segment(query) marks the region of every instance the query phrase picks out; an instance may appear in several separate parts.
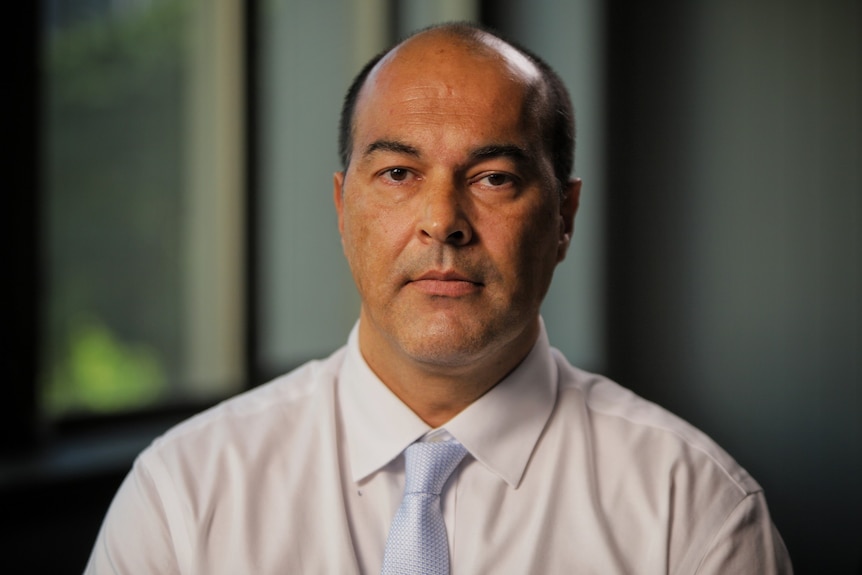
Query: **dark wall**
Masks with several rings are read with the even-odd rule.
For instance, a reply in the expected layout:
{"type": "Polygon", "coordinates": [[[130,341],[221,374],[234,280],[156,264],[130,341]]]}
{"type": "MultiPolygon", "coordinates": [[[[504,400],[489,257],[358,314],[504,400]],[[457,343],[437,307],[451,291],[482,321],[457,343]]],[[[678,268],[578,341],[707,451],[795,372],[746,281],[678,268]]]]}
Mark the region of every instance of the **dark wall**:
{"type": "Polygon", "coordinates": [[[11,573],[26,573],[50,575],[79,574],[83,572],[104,514],[125,473],[126,472],[102,473],[77,477],[24,483],[2,489],[3,513],[0,525],[3,541],[3,561],[11,573]]]}
{"type": "Polygon", "coordinates": [[[677,2],[661,0],[647,3],[611,2],[607,13],[608,173],[608,345],[610,374],[639,393],[673,410],[709,433],[754,475],[765,489],[774,519],[785,539],[798,573],[862,573],[862,304],[862,9],[857,1],[732,1],[677,2]]]}

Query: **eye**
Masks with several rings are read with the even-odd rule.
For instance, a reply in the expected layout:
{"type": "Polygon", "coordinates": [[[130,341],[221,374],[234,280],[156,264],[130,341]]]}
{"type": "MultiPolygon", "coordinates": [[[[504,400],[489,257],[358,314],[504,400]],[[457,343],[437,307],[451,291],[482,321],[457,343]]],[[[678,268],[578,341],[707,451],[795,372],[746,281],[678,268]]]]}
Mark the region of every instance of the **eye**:
{"type": "Polygon", "coordinates": [[[410,176],[410,171],[404,168],[391,168],[382,172],[381,175],[384,179],[393,182],[403,182],[407,180],[410,176]]]}
{"type": "Polygon", "coordinates": [[[516,178],[510,174],[499,172],[493,172],[476,179],[475,182],[479,185],[486,188],[495,189],[510,187],[516,185],[516,178]]]}
{"type": "Polygon", "coordinates": [[[497,187],[502,186],[512,182],[512,178],[505,174],[499,173],[495,173],[487,176],[480,180],[486,182],[488,186],[497,187]]]}

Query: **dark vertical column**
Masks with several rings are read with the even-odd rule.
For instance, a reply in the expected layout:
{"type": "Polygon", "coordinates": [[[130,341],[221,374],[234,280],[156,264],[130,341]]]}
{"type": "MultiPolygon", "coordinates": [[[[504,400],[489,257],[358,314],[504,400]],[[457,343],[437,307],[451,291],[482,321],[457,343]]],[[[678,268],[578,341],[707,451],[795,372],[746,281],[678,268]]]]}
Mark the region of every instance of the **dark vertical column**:
{"type": "Polygon", "coordinates": [[[245,334],[244,340],[245,378],[244,386],[248,388],[262,383],[264,378],[259,372],[259,364],[257,354],[259,338],[259,308],[258,304],[259,274],[259,256],[260,242],[258,213],[259,207],[259,174],[260,170],[259,153],[259,74],[260,58],[259,43],[260,29],[259,0],[247,0],[244,4],[243,24],[244,48],[243,71],[244,75],[245,177],[245,187],[243,191],[245,200],[244,274],[245,304],[244,308],[245,334]]]}
{"type": "Polygon", "coordinates": [[[4,9],[2,40],[4,63],[1,69],[4,76],[5,93],[3,114],[2,179],[3,197],[0,201],[0,265],[2,269],[2,307],[5,317],[0,323],[2,336],[0,379],[2,398],[0,410],[0,454],[12,454],[32,448],[36,438],[37,406],[36,402],[39,349],[40,252],[39,215],[41,189],[39,171],[41,78],[40,73],[40,2],[22,2],[4,9]]]}
{"type": "Polygon", "coordinates": [[[684,2],[661,0],[645,4],[614,0],[607,4],[606,56],[607,196],[607,294],[606,325],[609,375],[640,393],[673,409],[679,398],[667,392],[685,370],[685,350],[677,347],[687,321],[685,314],[690,274],[685,273],[687,243],[686,215],[690,210],[689,184],[685,179],[690,134],[687,112],[691,86],[686,82],[687,61],[692,8],[684,2]]]}

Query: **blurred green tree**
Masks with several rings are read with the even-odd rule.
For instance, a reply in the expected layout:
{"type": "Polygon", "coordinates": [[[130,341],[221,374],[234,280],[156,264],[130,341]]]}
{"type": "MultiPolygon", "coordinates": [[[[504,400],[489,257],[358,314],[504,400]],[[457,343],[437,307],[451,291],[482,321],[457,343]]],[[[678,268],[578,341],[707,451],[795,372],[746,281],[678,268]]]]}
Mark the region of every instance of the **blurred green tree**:
{"type": "Polygon", "coordinates": [[[43,403],[48,416],[142,407],[165,398],[177,376],[181,353],[181,256],[183,200],[184,84],[187,72],[185,45],[188,26],[186,4],[183,0],[155,0],[120,10],[109,10],[48,29],[45,39],[45,177],[46,183],[45,306],[42,372],[43,403]]]}

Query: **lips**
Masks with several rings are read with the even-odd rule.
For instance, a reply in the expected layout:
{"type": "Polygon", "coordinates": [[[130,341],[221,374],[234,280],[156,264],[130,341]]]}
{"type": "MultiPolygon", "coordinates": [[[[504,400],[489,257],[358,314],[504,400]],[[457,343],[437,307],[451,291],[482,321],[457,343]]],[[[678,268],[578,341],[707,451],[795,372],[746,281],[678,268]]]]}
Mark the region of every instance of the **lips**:
{"type": "Polygon", "coordinates": [[[409,281],[408,285],[427,295],[445,297],[461,297],[477,293],[484,285],[456,271],[446,271],[430,270],[409,281]]]}
{"type": "Polygon", "coordinates": [[[468,282],[478,284],[479,282],[473,281],[468,277],[455,271],[436,271],[432,270],[424,273],[411,281],[457,281],[468,282]]]}

